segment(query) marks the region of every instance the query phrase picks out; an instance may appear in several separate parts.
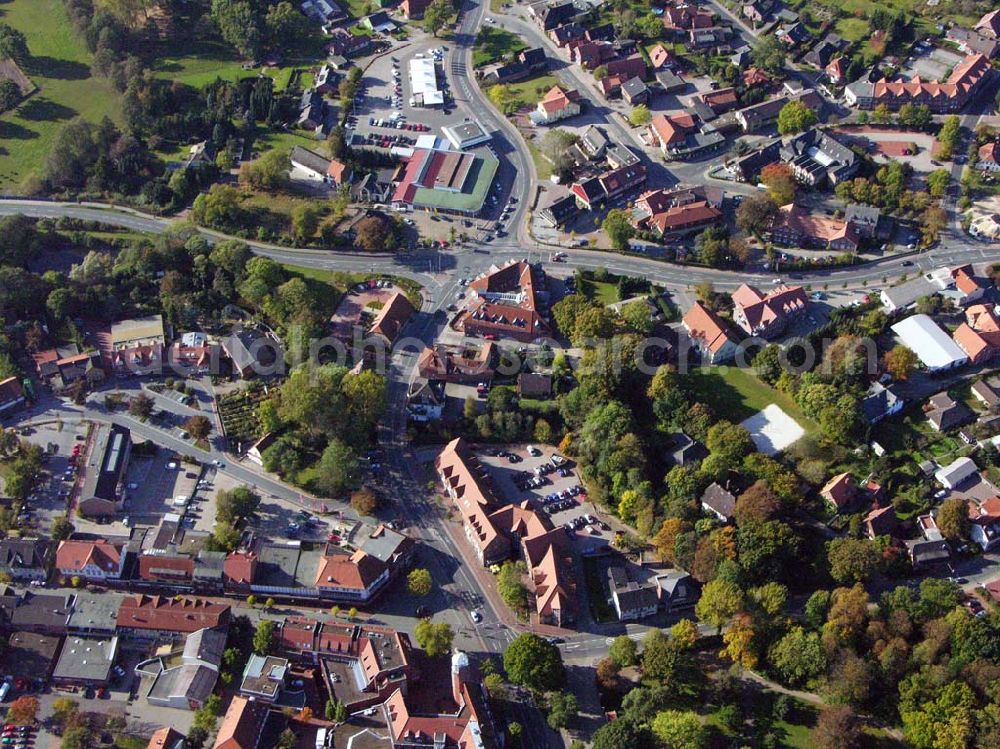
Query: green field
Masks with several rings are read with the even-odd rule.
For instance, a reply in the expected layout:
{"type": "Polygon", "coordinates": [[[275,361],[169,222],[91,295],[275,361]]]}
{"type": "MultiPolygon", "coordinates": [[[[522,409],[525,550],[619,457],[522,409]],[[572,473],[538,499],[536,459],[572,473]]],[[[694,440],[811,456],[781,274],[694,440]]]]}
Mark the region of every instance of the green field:
{"type": "Polygon", "coordinates": [[[488,63],[499,60],[506,55],[516,54],[528,47],[517,35],[499,28],[484,26],[479,33],[473,53],[473,67],[479,67],[488,63]]]}
{"type": "Polygon", "coordinates": [[[106,115],[118,120],[120,113],[119,97],[108,82],[90,76],[91,55],[74,33],[60,0],[12,0],[0,5],[0,21],[25,33],[31,57],[22,68],[40,90],[26,100],[13,112],[0,116],[0,191],[15,191],[25,178],[38,171],[50,149],[57,132],[66,122],[78,116],[96,122],[106,115]]]}
{"type": "Polygon", "coordinates": [[[689,377],[696,399],[707,404],[719,415],[735,423],[739,423],[771,404],[777,404],[807,432],[817,431],[817,425],[803,414],[797,403],[789,396],[771,387],[759,379],[749,370],[740,369],[734,366],[720,366],[694,370],[689,377]]]}
{"type": "Polygon", "coordinates": [[[558,85],[564,85],[555,75],[543,75],[507,85],[514,98],[521,102],[521,106],[529,106],[533,108],[552,87],[558,85]]]}

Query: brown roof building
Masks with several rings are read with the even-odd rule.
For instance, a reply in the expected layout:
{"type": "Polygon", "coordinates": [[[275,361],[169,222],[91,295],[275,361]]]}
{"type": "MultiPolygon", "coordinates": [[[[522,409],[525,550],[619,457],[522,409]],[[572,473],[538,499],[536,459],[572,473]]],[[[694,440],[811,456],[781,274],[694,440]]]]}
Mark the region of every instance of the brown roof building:
{"type": "Polygon", "coordinates": [[[693,345],[713,364],[731,360],[735,355],[737,348],[737,342],[730,334],[724,321],[713,311],[708,308],[700,301],[696,301],[684,316],[682,323],[693,345]]]}
{"type": "Polygon", "coordinates": [[[124,544],[110,542],[102,538],[95,541],[73,540],[62,540],[56,551],[55,568],[63,575],[69,577],[78,577],[90,580],[107,580],[120,578],[124,565],[126,553],[124,544]]]}
{"type": "Polygon", "coordinates": [[[268,711],[267,706],[263,703],[238,695],[233,698],[220,726],[213,749],[257,749],[268,711]]]}
{"type": "Polygon", "coordinates": [[[490,271],[472,281],[469,286],[470,298],[467,310],[458,323],[467,335],[480,335],[491,339],[510,338],[528,343],[551,333],[542,306],[547,299],[547,293],[544,289],[544,272],[525,261],[514,261],[501,268],[493,267],[490,271]]]}
{"type": "Polygon", "coordinates": [[[464,439],[460,438],[448,444],[437,458],[436,465],[444,489],[455,502],[462,514],[466,536],[481,563],[487,565],[498,563],[510,557],[519,545],[528,565],[534,588],[536,613],[541,623],[565,626],[575,620],[577,605],[572,563],[563,528],[553,529],[547,516],[534,511],[527,502],[520,505],[501,504],[494,493],[491,479],[478,458],[464,439]]]}
{"type": "Polygon", "coordinates": [[[147,749],[184,749],[185,745],[185,736],[171,727],[165,727],[156,731],[152,736],[147,746],[147,749]]]}
{"type": "Polygon", "coordinates": [[[414,308],[404,293],[397,291],[384,305],[378,313],[372,324],[370,332],[383,338],[386,342],[391,344],[399,334],[411,316],[414,312],[414,308]]]}
{"type": "Polygon", "coordinates": [[[734,306],[734,321],[749,335],[770,338],[782,334],[790,320],[804,312],[809,302],[803,287],[782,285],[764,294],[758,289],[747,284],[742,284],[732,295],[734,306]]]}
{"type": "Polygon", "coordinates": [[[487,340],[473,356],[466,348],[450,347],[440,344],[425,348],[418,359],[418,372],[420,377],[429,380],[437,380],[449,382],[471,382],[488,381],[492,379],[497,352],[496,344],[487,340]]]}
{"type": "Polygon", "coordinates": [[[138,636],[173,637],[190,634],[201,629],[209,629],[221,626],[228,626],[230,619],[230,605],[222,603],[213,603],[203,599],[182,597],[168,598],[160,596],[135,595],[124,598],[118,612],[117,621],[118,629],[138,636]]]}
{"type": "Polygon", "coordinates": [[[857,495],[857,485],[854,479],[849,473],[845,472],[831,478],[821,490],[820,495],[834,506],[836,510],[841,510],[847,507],[853,502],[857,495]]]}

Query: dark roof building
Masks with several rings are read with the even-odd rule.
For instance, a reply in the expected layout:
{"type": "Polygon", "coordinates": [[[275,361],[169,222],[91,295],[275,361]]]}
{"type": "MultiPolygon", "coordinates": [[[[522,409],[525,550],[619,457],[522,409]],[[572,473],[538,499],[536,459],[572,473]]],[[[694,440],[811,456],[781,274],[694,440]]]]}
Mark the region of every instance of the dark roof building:
{"type": "Polygon", "coordinates": [[[703,509],[715,515],[724,522],[732,520],[735,509],[736,497],[725,488],[714,481],[702,495],[700,501],[703,509]]]}
{"type": "Polygon", "coordinates": [[[48,556],[53,543],[47,539],[6,538],[0,541],[0,572],[9,575],[12,580],[43,580],[46,575],[48,556]]]}
{"type": "Polygon", "coordinates": [[[828,182],[835,185],[853,177],[860,168],[861,160],[850,147],[839,141],[831,134],[814,128],[793,138],[781,148],[782,161],[789,163],[797,180],[811,186],[820,186],[828,182]]]}
{"type": "Polygon", "coordinates": [[[32,682],[37,679],[46,681],[52,674],[62,641],[60,637],[25,631],[16,631],[11,636],[2,657],[3,675],[32,682]]]}
{"type": "Polygon", "coordinates": [[[125,427],[115,424],[98,424],[88,455],[83,486],[81,492],[78,507],[80,513],[87,517],[105,517],[114,514],[121,509],[125,494],[125,481],[132,445],[130,431],[125,427]]]}

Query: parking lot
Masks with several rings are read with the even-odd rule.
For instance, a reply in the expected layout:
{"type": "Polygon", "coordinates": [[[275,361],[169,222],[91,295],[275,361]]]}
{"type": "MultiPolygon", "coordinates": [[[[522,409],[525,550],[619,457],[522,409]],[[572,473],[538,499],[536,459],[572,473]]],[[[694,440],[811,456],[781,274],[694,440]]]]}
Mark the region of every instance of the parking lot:
{"type": "Polygon", "coordinates": [[[44,476],[27,502],[27,513],[21,516],[20,521],[37,530],[44,535],[49,533],[54,517],[66,513],[66,505],[75,477],[70,465],[74,451],[83,452],[88,431],[88,425],[62,422],[28,428],[22,438],[43,448],[47,456],[44,476]]]}
{"type": "Polygon", "coordinates": [[[944,80],[948,72],[964,59],[961,54],[952,51],[934,47],[924,42],[918,42],[914,47],[915,53],[905,61],[900,70],[901,75],[908,80],[918,76],[924,80],[944,80]]]}
{"type": "Polygon", "coordinates": [[[578,551],[586,551],[610,543],[615,531],[606,521],[597,516],[597,507],[589,501],[572,461],[562,457],[552,447],[531,445],[482,450],[479,457],[491,473],[502,497],[514,503],[530,501],[534,509],[548,514],[554,527],[563,526],[574,538],[578,551]]]}
{"type": "Polygon", "coordinates": [[[413,47],[398,55],[387,55],[375,60],[365,73],[348,126],[356,133],[353,145],[387,150],[396,147],[412,147],[420,135],[432,135],[440,137],[440,128],[456,119],[450,116],[448,84],[441,66],[446,50],[443,45],[438,47],[413,47]],[[438,85],[445,94],[445,107],[432,108],[410,105],[411,93],[408,71],[408,60],[418,58],[435,60],[438,76],[438,85]]]}

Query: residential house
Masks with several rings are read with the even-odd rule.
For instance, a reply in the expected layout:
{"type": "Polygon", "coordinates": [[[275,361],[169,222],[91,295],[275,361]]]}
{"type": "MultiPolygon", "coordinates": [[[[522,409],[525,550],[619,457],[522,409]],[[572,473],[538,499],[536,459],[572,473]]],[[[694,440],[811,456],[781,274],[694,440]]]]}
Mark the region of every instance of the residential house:
{"type": "Polygon", "coordinates": [[[427,8],[430,4],[430,0],[403,0],[400,5],[400,9],[403,13],[404,17],[410,20],[417,20],[422,19],[427,8]]]}
{"type": "Polygon", "coordinates": [[[706,199],[699,199],[704,191],[669,190],[659,189],[643,193],[636,201],[632,211],[631,222],[636,228],[654,231],[661,236],[679,236],[711,226],[718,225],[722,219],[722,214],[717,205],[706,199]]]}
{"type": "Polygon", "coordinates": [[[881,213],[877,207],[854,203],[849,203],[846,209],[845,221],[859,238],[874,239],[878,231],[881,213]]]}
{"type": "Polygon", "coordinates": [[[861,160],[848,145],[836,139],[832,134],[814,128],[790,139],[781,149],[781,160],[791,166],[794,175],[797,180],[812,187],[821,186],[825,184],[836,185],[854,177],[860,168],[861,160]]]}
{"type": "Polygon", "coordinates": [[[977,23],[974,27],[974,30],[987,37],[996,39],[1000,38],[1000,10],[994,10],[985,14],[977,23]]]}
{"type": "Polygon", "coordinates": [[[641,584],[629,578],[625,568],[618,566],[612,566],[607,569],[608,584],[611,595],[611,600],[617,614],[619,621],[636,621],[654,615],[660,606],[656,586],[648,584],[641,584]]]}
{"type": "Polygon", "coordinates": [[[779,112],[788,101],[783,97],[772,99],[738,110],[735,116],[744,133],[754,133],[776,123],[779,112]]]}
{"type": "Polygon", "coordinates": [[[283,358],[283,351],[280,342],[273,334],[256,327],[240,329],[221,341],[222,348],[231,362],[233,373],[244,379],[249,379],[258,374],[270,374],[274,365],[283,358]]]}
{"type": "Polygon", "coordinates": [[[650,133],[658,144],[663,154],[666,156],[670,147],[684,142],[688,134],[694,131],[696,126],[695,117],[688,113],[679,113],[671,115],[656,114],[650,122],[650,133]]]}
{"type": "Polygon", "coordinates": [[[570,23],[556,27],[548,32],[548,37],[561,49],[567,48],[571,43],[586,39],[587,32],[586,28],[576,23],[570,23]]]}
{"type": "Polygon", "coordinates": [[[979,503],[969,502],[969,537],[985,551],[992,549],[1000,540],[1000,497],[994,496],[979,503]]]}
{"type": "Polygon", "coordinates": [[[634,77],[625,81],[621,87],[622,98],[629,104],[633,106],[648,103],[650,96],[650,91],[646,84],[639,77],[634,77]]]}
{"type": "Polygon", "coordinates": [[[955,43],[959,50],[967,55],[980,54],[991,59],[995,57],[1000,49],[1000,42],[996,39],[981,34],[976,31],[967,29],[957,26],[952,26],[946,33],[946,38],[955,43]]]}
{"type": "Polygon", "coordinates": [[[53,543],[47,539],[19,538],[8,537],[0,540],[0,573],[5,575],[12,581],[37,580],[44,580],[47,576],[48,557],[53,543]]]}
{"type": "Polygon", "coordinates": [[[701,586],[690,574],[679,570],[675,570],[662,574],[656,575],[654,579],[657,594],[661,605],[668,613],[691,608],[695,606],[700,596],[701,586]]]}
{"type": "Polygon", "coordinates": [[[835,55],[839,54],[846,47],[846,43],[838,35],[830,33],[818,43],[808,52],[802,58],[803,62],[820,70],[825,70],[835,55]]]}
{"type": "Polygon", "coordinates": [[[490,85],[507,84],[519,81],[528,77],[532,73],[527,65],[518,60],[492,66],[483,76],[486,83],[490,85]]]}
{"type": "Polygon", "coordinates": [[[523,372],[518,375],[516,388],[519,398],[526,398],[540,400],[546,400],[552,397],[552,376],[548,374],[523,372]]]}
{"type": "Polygon", "coordinates": [[[106,582],[121,579],[124,570],[126,557],[126,549],[123,543],[99,539],[93,540],[64,540],[59,543],[56,553],[54,567],[65,578],[77,578],[88,581],[106,582]]]}
{"type": "Polygon", "coordinates": [[[72,609],[73,596],[62,594],[36,594],[30,591],[19,593],[14,588],[0,588],[0,622],[6,630],[31,632],[36,634],[63,635],[67,630],[67,625],[72,609]]]}
{"type": "Polygon", "coordinates": [[[700,503],[704,512],[714,515],[723,522],[729,522],[733,520],[736,502],[736,498],[728,489],[714,482],[701,494],[700,503]]]}
{"type": "Polygon", "coordinates": [[[686,90],[688,84],[682,77],[673,70],[666,67],[655,72],[655,77],[657,82],[664,93],[669,94],[675,94],[680,93],[686,90]]]}
{"type": "Polygon", "coordinates": [[[571,194],[555,200],[540,211],[541,218],[546,221],[551,228],[558,228],[563,226],[577,216],[580,210],[575,195],[571,194]]]}
{"type": "Polygon", "coordinates": [[[40,380],[57,394],[62,394],[80,380],[88,387],[101,382],[105,379],[104,363],[100,352],[96,350],[81,352],[75,345],[71,345],[36,353],[33,357],[40,380]]]}
{"type": "Polygon", "coordinates": [[[683,317],[682,324],[695,348],[712,364],[717,364],[732,360],[735,356],[737,349],[737,342],[730,334],[726,325],[716,313],[708,308],[700,301],[696,301],[683,317]]]}
{"type": "Polygon", "coordinates": [[[953,430],[974,420],[975,414],[963,403],[957,402],[946,392],[940,392],[930,398],[924,409],[927,418],[931,425],[936,431],[945,432],[953,430]]]}
{"type": "Polygon", "coordinates": [[[746,0],[742,5],[741,14],[750,21],[754,29],[761,25],[766,24],[771,18],[772,12],[774,12],[777,4],[775,0],[746,0]]]}
{"type": "Polygon", "coordinates": [[[522,50],[518,55],[518,60],[529,69],[532,73],[536,73],[548,70],[549,62],[544,50],[541,46],[522,50]]]}
{"type": "Polygon", "coordinates": [[[727,162],[726,169],[732,176],[735,181],[745,183],[754,182],[763,168],[771,164],[780,162],[781,158],[782,141],[778,138],[758,148],[753,150],[742,156],[727,162]]]}
{"type": "Polygon", "coordinates": [[[835,85],[839,85],[846,82],[850,62],[848,58],[842,56],[834,59],[827,64],[824,72],[831,83],[835,85]]]}
{"type": "Polygon", "coordinates": [[[990,382],[983,380],[979,380],[972,384],[970,388],[972,395],[991,411],[995,409],[1000,403],[1000,395],[990,382]]]}
{"type": "Polygon", "coordinates": [[[442,418],[447,399],[445,395],[445,382],[438,380],[429,380],[419,377],[410,382],[407,393],[407,404],[408,418],[415,422],[423,422],[436,421],[442,418]]]}
{"type": "Polygon", "coordinates": [[[677,36],[683,35],[683,32],[693,29],[701,29],[713,27],[714,21],[714,15],[710,10],[698,8],[696,5],[669,5],[663,9],[661,20],[663,28],[677,36]]]}
{"type": "Polygon", "coordinates": [[[25,398],[22,386],[20,381],[16,376],[12,376],[0,381],[0,417],[16,409],[25,403],[25,398]]]}
{"type": "Polygon", "coordinates": [[[379,32],[385,34],[390,33],[396,29],[396,24],[389,15],[387,11],[379,11],[367,16],[359,21],[359,25],[363,28],[373,32],[379,32]]]}
{"type": "Polygon", "coordinates": [[[677,432],[669,436],[664,447],[667,462],[672,466],[688,466],[703,460],[708,454],[707,449],[699,442],[693,439],[683,432],[677,432]]]}
{"type": "Polygon", "coordinates": [[[581,103],[582,99],[578,91],[574,89],[567,90],[558,85],[551,88],[539,102],[535,111],[531,113],[531,120],[537,124],[548,124],[571,117],[579,115],[581,111],[581,103]]]}
{"type": "Polygon", "coordinates": [[[975,364],[980,364],[989,360],[1000,354],[1000,322],[989,305],[985,304],[971,305],[967,310],[966,321],[959,325],[952,335],[955,342],[968,356],[969,360],[975,364]]]}
{"type": "Polygon", "coordinates": [[[312,89],[306,89],[301,96],[299,107],[299,115],[296,123],[299,128],[319,133],[325,131],[328,112],[326,102],[321,94],[312,89]]]}
{"type": "Polygon", "coordinates": [[[905,403],[904,399],[898,396],[892,386],[886,387],[877,381],[872,383],[861,403],[862,413],[869,424],[876,424],[882,420],[901,411],[905,403]]]}
{"type": "Polygon", "coordinates": [[[417,366],[418,375],[424,379],[450,382],[471,383],[488,382],[493,378],[494,366],[497,356],[497,345],[490,341],[486,341],[474,352],[462,347],[450,347],[443,344],[438,344],[425,348],[419,356],[417,366]]]}
{"type": "Polygon", "coordinates": [[[728,26],[715,26],[689,30],[685,44],[690,52],[710,52],[720,54],[730,51],[730,42],[734,35],[733,29],[728,26]]]}
{"type": "Polygon", "coordinates": [[[591,159],[598,159],[602,158],[610,143],[609,139],[603,130],[598,125],[589,125],[583,132],[580,137],[578,143],[585,155],[591,159]]]}
{"type": "Polygon", "coordinates": [[[658,43],[649,51],[650,61],[653,69],[658,71],[665,68],[672,68],[677,64],[675,55],[662,44],[658,43]]]}
{"type": "Polygon", "coordinates": [[[377,314],[369,331],[371,335],[377,336],[390,346],[400,333],[415,310],[405,293],[397,290],[384,304],[377,314]]]}
{"type": "Polygon", "coordinates": [[[978,150],[978,158],[975,165],[976,170],[993,173],[1000,172],[1000,142],[996,141],[992,141],[981,146],[978,150]]]}
{"type": "Polygon", "coordinates": [[[237,694],[232,700],[223,718],[212,749],[264,749],[260,744],[268,712],[267,704],[237,694]]]}
{"type": "Polygon", "coordinates": [[[782,24],[773,34],[779,39],[788,47],[795,47],[804,43],[812,38],[811,34],[807,27],[802,23],[798,21],[782,24]]]}
{"type": "Polygon", "coordinates": [[[989,289],[993,288],[993,284],[990,279],[976,274],[971,264],[967,264],[950,269],[950,275],[956,289],[953,297],[956,303],[963,306],[980,300],[989,289]]]}
{"type": "Polygon", "coordinates": [[[860,242],[853,228],[845,221],[830,217],[812,213],[806,208],[795,203],[780,207],[777,217],[771,227],[772,239],[776,244],[793,247],[816,247],[843,252],[856,252],[860,242]]]}
{"type": "Polygon", "coordinates": [[[315,152],[300,146],[296,146],[291,150],[290,159],[292,167],[292,177],[314,182],[325,183],[329,180],[329,172],[332,162],[328,159],[315,152]]]}
{"type": "Polygon", "coordinates": [[[881,507],[875,507],[865,516],[864,523],[866,534],[872,540],[879,536],[894,536],[898,527],[898,521],[894,507],[891,503],[881,507]]]}
{"type": "Polygon", "coordinates": [[[851,507],[858,495],[858,489],[856,481],[849,473],[845,472],[832,477],[823,487],[820,491],[820,496],[832,505],[836,511],[840,512],[851,507]]]}
{"type": "Polygon", "coordinates": [[[916,570],[947,562],[951,556],[950,546],[946,540],[938,540],[930,541],[917,539],[905,542],[912,566],[916,570]]]}
{"type": "Polygon", "coordinates": [[[741,77],[744,88],[767,87],[772,83],[772,77],[758,67],[751,67],[741,73],[741,77]]]}
{"type": "Polygon", "coordinates": [[[734,305],[733,320],[749,335],[769,339],[781,335],[790,321],[805,312],[808,306],[808,298],[803,287],[780,285],[765,293],[747,284],[743,284],[731,295],[734,305]]]}
{"type": "Polygon", "coordinates": [[[541,28],[545,32],[549,32],[558,27],[571,22],[577,17],[578,11],[574,4],[566,0],[542,0],[528,5],[528,14],[541,28]]]}
{"type": "Polygon", "coordinates": [[[329,54],[333,56],[340,56],[351,58],[367,54],[373,43],[372,37],[361,34],[352,34],[342,27],[331,31],[326,47],[329,54]]]}
{"type": "Polygon", "coordinates": [[[146,749],[185,749],[186,745],[186,737],[178,731],[172,727],[163,727],[153,733],[147,746],[146,749]]]}
{"type": "Polygon", "coordinates": [[[692,102],[702,102],[716,117],[735,108],[739,102],[735,88],[729,87],[705,92],[692,98],[692,102]]]}

